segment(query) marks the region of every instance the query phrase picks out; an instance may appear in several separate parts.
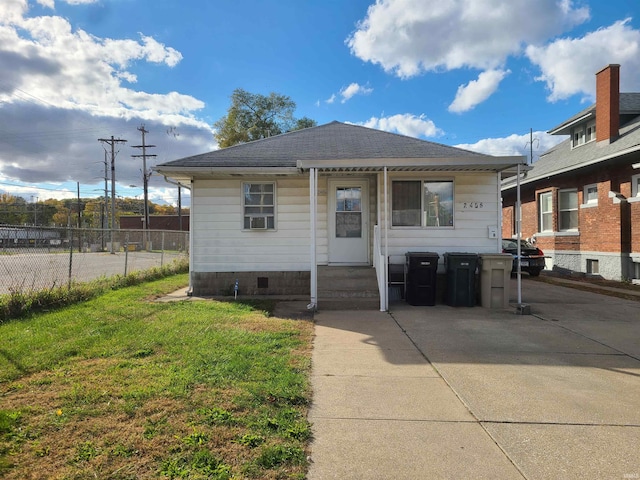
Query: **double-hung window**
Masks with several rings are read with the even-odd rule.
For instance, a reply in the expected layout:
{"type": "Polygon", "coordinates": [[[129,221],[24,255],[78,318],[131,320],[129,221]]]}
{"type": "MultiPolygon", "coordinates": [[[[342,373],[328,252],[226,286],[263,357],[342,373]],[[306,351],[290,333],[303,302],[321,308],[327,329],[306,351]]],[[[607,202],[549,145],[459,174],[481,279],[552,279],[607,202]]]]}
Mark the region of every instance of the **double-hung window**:
{"type": "Polygon", "coordinates": [[[559,231],[578,230],[578,197],[577,192],[574,188],[569,190],[560,190],[558,193],[558,208],[559,214],[558,223],[559,231]]]}
{"type": "Polygon", "coordinates": [[[640,174],[636,175],[632,175],[632,196],[638,198],[640,198],[640,174]]]}
{"type": "Polygon", "coordinates": [[[591,121],[591,122],[577,126],[572,129],[572,148],[574,148],[584,144],[596,140],[596,127],[595,120],[591,121]]]}
{"type": "Polygon", "coordinates": [[[546,192],[539,194],[538,200],[539,202],[539,216],[540,232],[548,232],[553,231],[553,211],[552,192],[546,192]]]}
{"type": "Polygon", "coordinates": [[[452,227],[454,223],[454,186],[453,181],[447,180],[400,180],[392,182],[392,226],[437,227],[452,227]]]}
{"type": "Polygon", "coordinates": [[[248,183],[243,183],[243,228],[254,230],[266,230],[275,229],[275,183],[248,183]]]}
{"type": "Polygon", "coordinates": [[[583,205],[597,205],[598,201],[598,191],[597,184],[593,184],[584,186],[584,192],[583,205]]]}

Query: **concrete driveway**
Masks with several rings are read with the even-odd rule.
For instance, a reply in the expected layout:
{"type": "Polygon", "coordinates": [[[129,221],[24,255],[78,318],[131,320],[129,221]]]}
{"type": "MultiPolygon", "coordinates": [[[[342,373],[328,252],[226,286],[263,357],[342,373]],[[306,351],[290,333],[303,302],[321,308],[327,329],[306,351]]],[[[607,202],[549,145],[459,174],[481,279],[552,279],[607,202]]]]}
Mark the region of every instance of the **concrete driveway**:
{"type": "Polygon", "coordinates": [[[619,479],[640,478],[640,303],[538,282],[523,281],[523,302],[531,305],[531,316],[516,315],[514,310],[492,310],[481,308],[423,307],[395,304],[389,314],[378,312],[322,312],[318,313],[313,358],[314,403],[309,416],[314,425],[310,479],[339,478],[366,478],[619,479]]]}

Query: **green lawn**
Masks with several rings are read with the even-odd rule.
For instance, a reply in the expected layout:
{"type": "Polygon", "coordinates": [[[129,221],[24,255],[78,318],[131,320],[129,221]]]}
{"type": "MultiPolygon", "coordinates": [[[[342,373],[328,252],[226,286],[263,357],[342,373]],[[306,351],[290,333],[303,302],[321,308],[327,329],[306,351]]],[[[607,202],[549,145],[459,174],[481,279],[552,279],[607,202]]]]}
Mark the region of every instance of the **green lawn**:
{"type": "Polygon", "coordinates": [[[0,477],[11,479],[40,478],[71,479],[107,478],[114,479],[176,478],[259,479],[304,478],[310,429],[306,416],[310,397],[309,376],[312,322],[273,318],[261,309],[242,304],[207,301],[156,303],[152,299],[186,285],[187,275],[176,276],[110,292],[89,301],[49,313],[0,324],[0,477]]]}

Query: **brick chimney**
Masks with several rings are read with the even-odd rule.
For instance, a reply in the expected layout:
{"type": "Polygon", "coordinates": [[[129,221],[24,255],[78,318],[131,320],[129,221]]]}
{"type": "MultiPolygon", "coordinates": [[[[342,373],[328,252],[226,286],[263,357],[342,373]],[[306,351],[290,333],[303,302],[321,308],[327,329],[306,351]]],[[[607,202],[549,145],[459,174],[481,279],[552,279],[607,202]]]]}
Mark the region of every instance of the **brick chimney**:
{"type": "Polygon", "coordinates": [[[619,136],[620,118],[620,65],[616,64],[611,64],[596,73],[596,142],[604,141],[608,143],[612,142],[619,136]]]}

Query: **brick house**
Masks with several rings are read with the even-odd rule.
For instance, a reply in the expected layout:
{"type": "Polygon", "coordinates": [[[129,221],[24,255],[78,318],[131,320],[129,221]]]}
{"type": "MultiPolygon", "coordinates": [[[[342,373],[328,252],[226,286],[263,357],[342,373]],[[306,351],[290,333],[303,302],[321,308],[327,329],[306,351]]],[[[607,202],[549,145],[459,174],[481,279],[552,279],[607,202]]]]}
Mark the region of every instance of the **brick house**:
{"type": "MultiPolygon", "coordinates": [[[[547,257],[547,269],[564,273],[580,273],[596,275],[613,280],[640,280],[640,93],[619,93],[620,65],[609,65],[596,74],[596,103],[575,115],[549,131],[553,135],[568,135],[567,139],[542,155],[521,178],[522,237],[533,239],[547,257]]],[[[516,236],[516,183],[513,178],[502,183],[503,209],[502,238],[510,238],[516,236]]]]}

